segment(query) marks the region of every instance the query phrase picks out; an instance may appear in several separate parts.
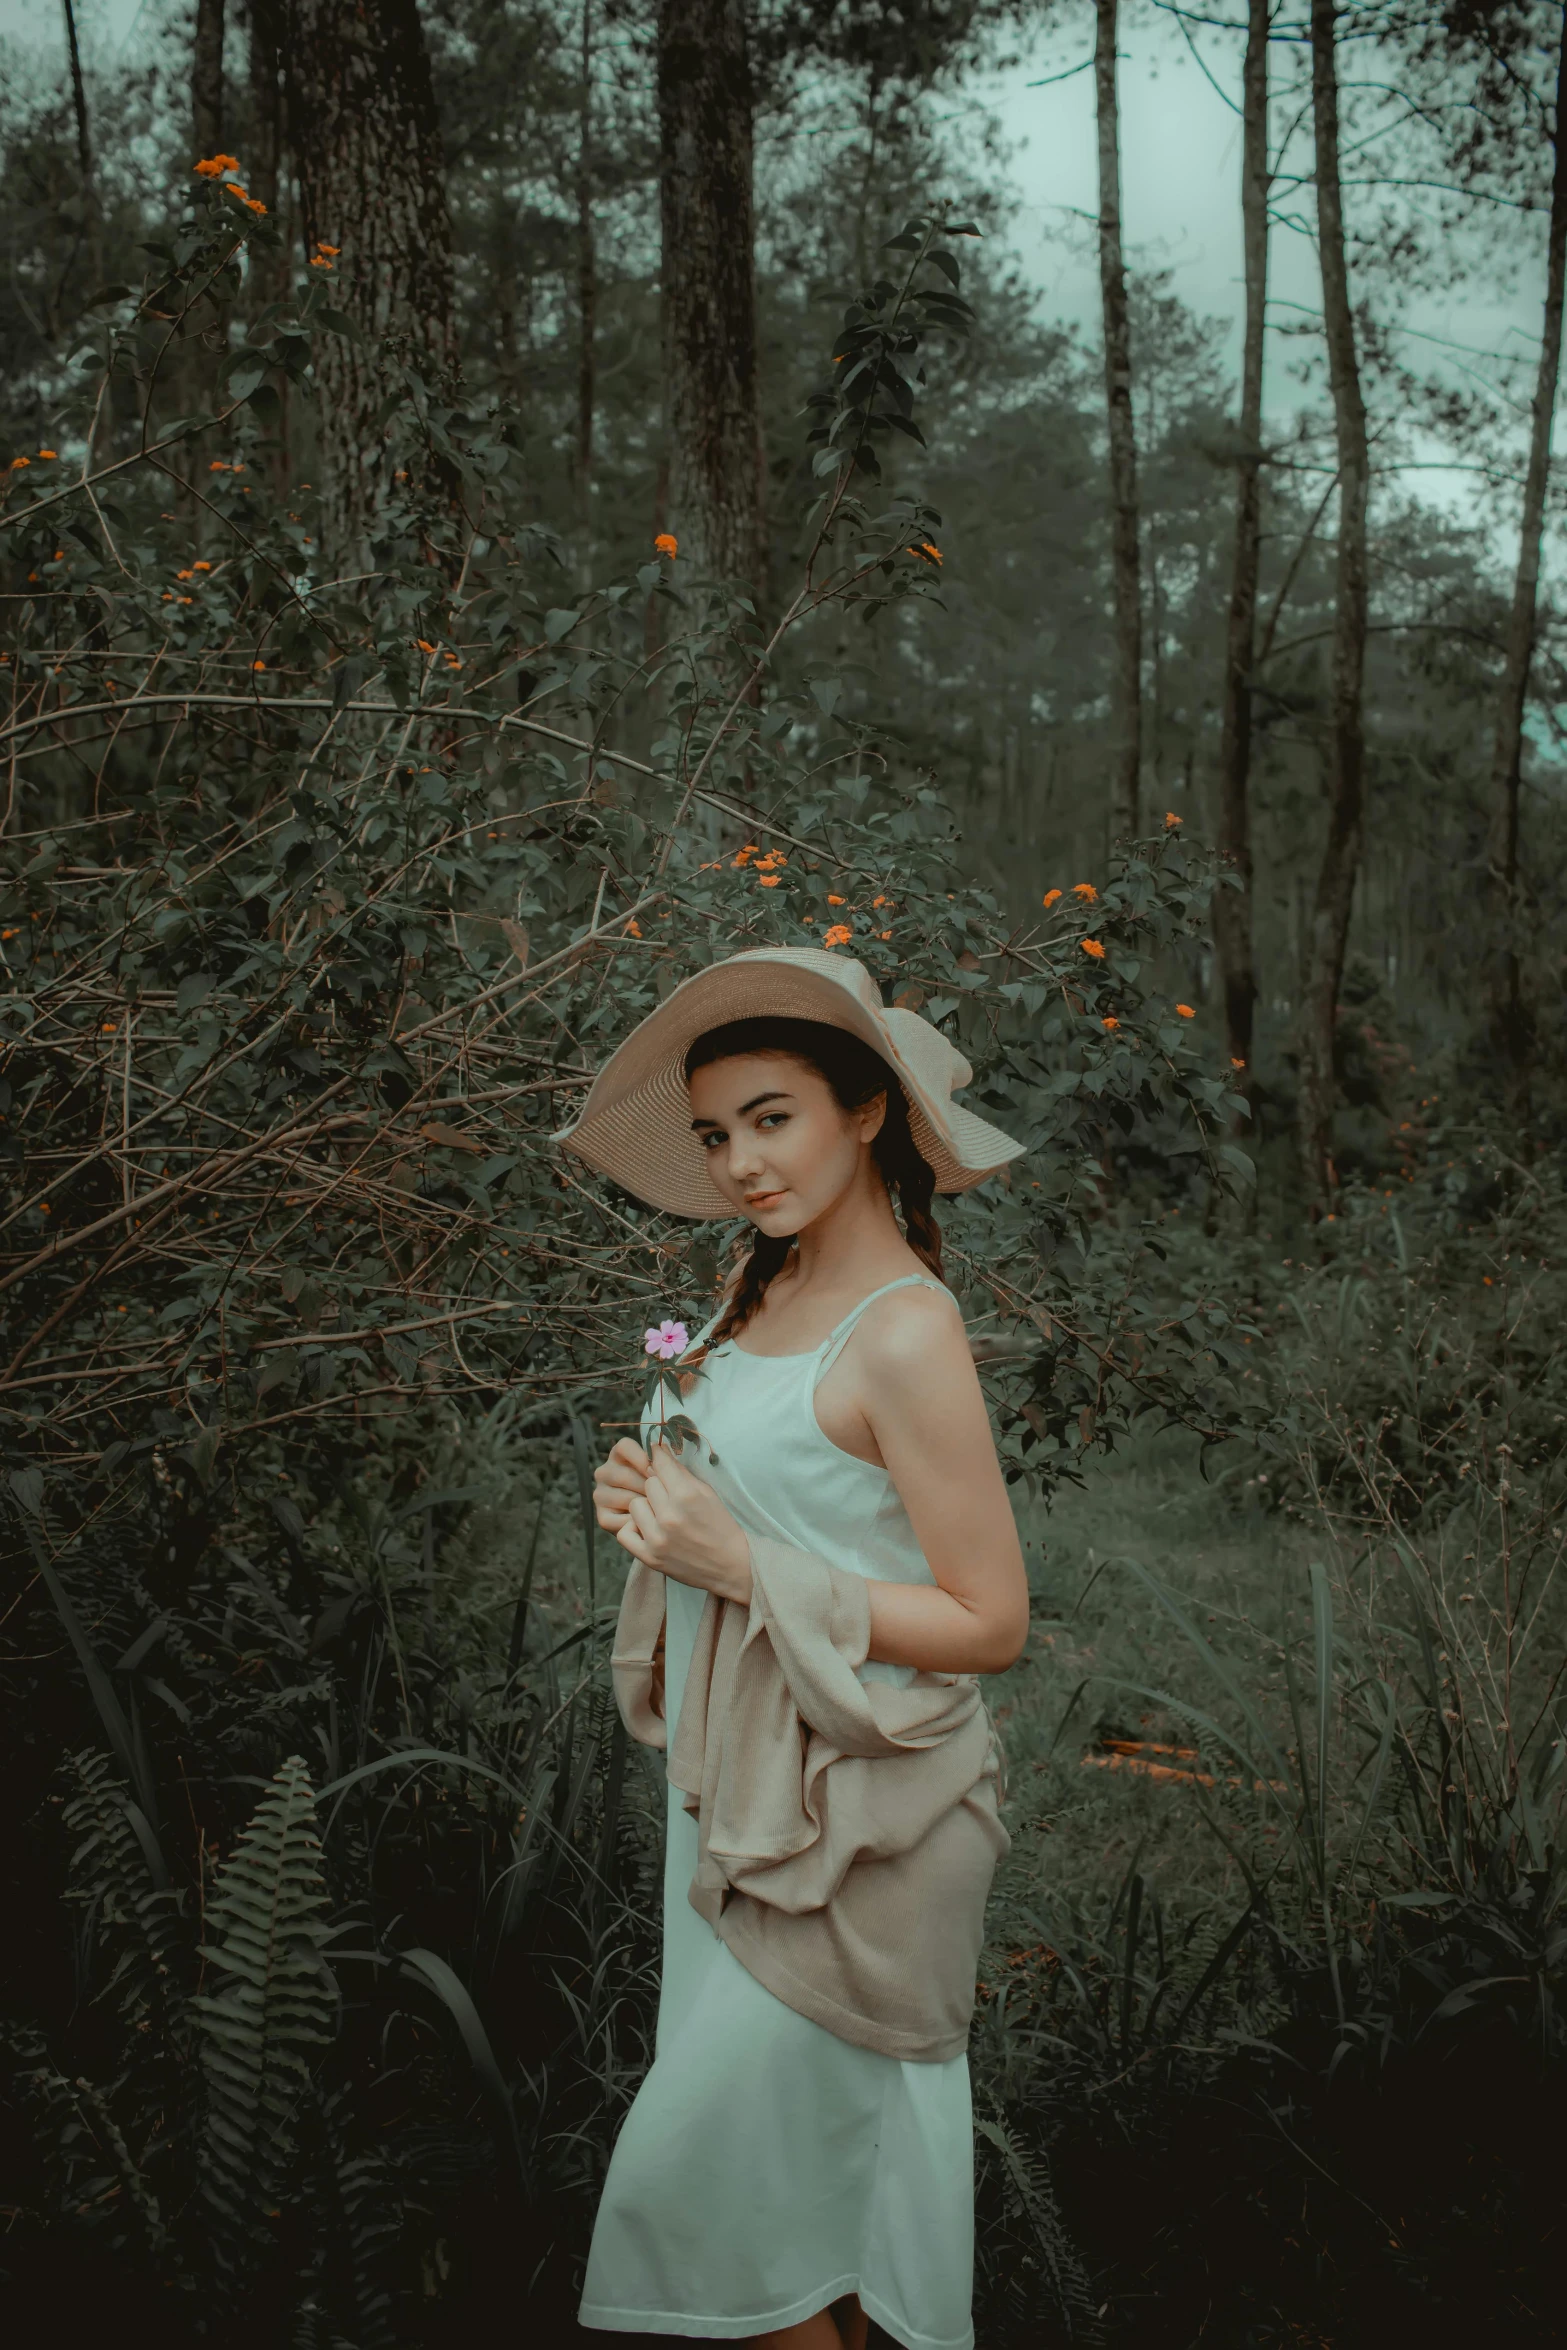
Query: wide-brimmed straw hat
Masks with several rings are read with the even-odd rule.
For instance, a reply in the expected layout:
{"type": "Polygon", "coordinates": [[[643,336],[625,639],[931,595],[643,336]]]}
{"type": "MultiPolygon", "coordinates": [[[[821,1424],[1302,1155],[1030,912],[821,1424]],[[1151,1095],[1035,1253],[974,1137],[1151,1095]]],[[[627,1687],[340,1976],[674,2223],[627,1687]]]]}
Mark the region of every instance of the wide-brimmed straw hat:
{"type": "Polygon", "coordinates": [[[771,1015],[820,1022],[855,1034],[887,1063],[905,1093],[914,1142],[934,1172],[938,1192],[959,1193],[1000,1169],[1026,1147],[951,1099],[972,1077],[970,1065],[939,1029],[912,1009],[884,1007],[875,981],[858,960],[817,948],[745,950],[694,975],[631,1032],[595,1078],[581,1116],[554,1139],[648,1204],[691,1218],[732,1217],[737,1211],[711,1181],[704,1149],[691,1127],[691,1108],[684,1072],[686,1053],[701,1034],[737,1020],[771,1015]]]}

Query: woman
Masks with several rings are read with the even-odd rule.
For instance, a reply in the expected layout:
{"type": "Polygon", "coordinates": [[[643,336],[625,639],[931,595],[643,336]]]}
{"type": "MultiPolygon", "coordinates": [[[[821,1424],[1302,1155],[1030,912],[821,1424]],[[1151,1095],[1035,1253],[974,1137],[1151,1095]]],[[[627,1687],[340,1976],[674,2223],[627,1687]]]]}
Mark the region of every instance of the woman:
{"type": "Polygon", "coordinates": [[[950,1099],[970,1069],[934,1025],[882,1001],[860,964],[819,950],[766,950],[730,958],[689,980],[616,1051],[563,1142],[644,1200],[689,1216],[747,1218],[755,1237],[714,1323],[596,1473],[596,1514],[633,1560],[617,1639],[616,1690],[632,1734],[670,1750],[664,1953],[656,2059],[622,2128],[600,2202],[580,2318],[589,2328],[761,2341],[780,2350],[861,2350],[870,2316],[906,2350],[967,2350],[972,2341],[972,2131],[965,2049],[986,1890],[1005,1837],[997,1815],[998,1753],[973,1677],[1009,1666],[1026,1641],[1029,1599],[1020,1549],[959,1310],[943,1283],[932,1192],[966,1189],[1022,1147],[950,1099]]]}

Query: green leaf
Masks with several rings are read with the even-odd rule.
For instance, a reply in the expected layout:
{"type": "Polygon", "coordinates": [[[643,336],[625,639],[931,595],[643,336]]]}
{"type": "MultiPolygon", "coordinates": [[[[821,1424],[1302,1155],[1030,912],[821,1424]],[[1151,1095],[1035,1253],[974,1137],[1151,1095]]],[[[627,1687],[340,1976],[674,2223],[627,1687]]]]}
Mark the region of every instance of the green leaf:
{"type": "Polygon", "coordinates": [[[273,2242],[272,2213],[298,2149],[301,2112],[311,2092],[314,2065],[335,2034],[336,1997],[325,1959],[330,1910],[322,1871],[313,1789],[303,1760],[293,1756],[283,1763],[214,1883],[205,1909],[207,1988],[193,2000],[208,2106],[196,2167],[201,2199],[223,2250],[225,2297],[236,2301],[273,2242]]]}

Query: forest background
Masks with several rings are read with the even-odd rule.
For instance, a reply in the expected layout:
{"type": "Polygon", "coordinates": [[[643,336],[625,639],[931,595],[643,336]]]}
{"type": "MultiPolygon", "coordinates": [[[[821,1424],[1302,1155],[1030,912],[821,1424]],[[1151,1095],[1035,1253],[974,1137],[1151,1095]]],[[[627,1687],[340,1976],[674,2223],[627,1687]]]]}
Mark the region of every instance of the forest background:
{"type": "Polygon", "coordinates": [[[17,53],[0,102],[4,1070],[6,1881],[4,2279],[18,2310],[262,2344],[453,2342],[497,2321],[567,2326],[598,2179],[650,2047],[660,1789],[615,1722],[604,1675],[619,1576],[586,1507],[591,1460],[636,1403],[643,1325],[710,1310],[724,1239],[648,1213],[552,1147],[603,1047],[718,946],[818,940],[948,1027],[975,1065],[975,1100],[1030,1146],[1018,1176],[946,1208],[947,1247],[1031,1555],[1035,1633],[994,1695],[1011,1762],[1014,1850],[997,1892],[976,2028],[981,2341],[1379,2342],[1398,2326],[1552,2341],[1562,2045],[1562,1050],[1561,480],[1551,461],[1567,253],[1566,10],[1528,0],[1361,0],[1339,7],[662,2],[212,0],[152,16],[116,59],[67,0],[59,67],[17,53]],[[1225,315],[1194,311],[1122,223],[1125,55],[1179,57],[1226,116],[1241,277],[1225,315]],[[1035,87],[1093,137],[1095,188],[1043,258],[1023,240],[990,98],[1035,87]]]}

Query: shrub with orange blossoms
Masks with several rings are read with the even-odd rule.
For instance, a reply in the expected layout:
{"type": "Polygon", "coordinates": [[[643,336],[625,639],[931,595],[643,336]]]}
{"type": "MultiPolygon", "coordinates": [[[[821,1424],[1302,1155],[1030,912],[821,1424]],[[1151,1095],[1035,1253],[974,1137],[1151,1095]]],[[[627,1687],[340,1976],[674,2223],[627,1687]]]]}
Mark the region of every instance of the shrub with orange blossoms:
{"type": "Polygon", "coordinates": [[[1053,888],[1044,895],[1042,903],[1045,910],[1050,910],[1063,896],[1062,890],[1058,888],[1053,888]]]}
{"type": "Polygon", "coordinates": [[[673,534],[665,532],[657,535],[654,541],[654,553],[673,559],[678,555],[678,540],[673,534]]]}
{"type": "Polygon", "coordinates": [[[1073,885],[1073,895],[1086,904],[1097,902],[1098,892],[1094,885],[1085,882],[1073,885]]]}
{"type": "Polygon", "coordinates": [[[239,169],[238,158],[222,153],[198,160],[192,167],[194,173],[210,180],[221,179],[226,173],[235,172],[239,169]]]}
{"type": "Polygon", "coordinates": [[[1105,952],[1104,943],[1092,938],[1085,937],[1080,942],[1081,950],[1096,960],[1103,959],[1105,952]]]}
{"type": "Polygon", "coordinates": [[[852,937],[852,932],[849,926],[842,924],[834,924],[824,934],[823,944],[829,948],[849,943],[852,937]]]}

